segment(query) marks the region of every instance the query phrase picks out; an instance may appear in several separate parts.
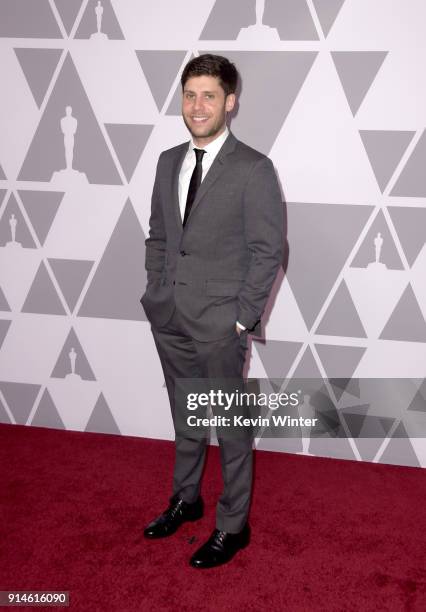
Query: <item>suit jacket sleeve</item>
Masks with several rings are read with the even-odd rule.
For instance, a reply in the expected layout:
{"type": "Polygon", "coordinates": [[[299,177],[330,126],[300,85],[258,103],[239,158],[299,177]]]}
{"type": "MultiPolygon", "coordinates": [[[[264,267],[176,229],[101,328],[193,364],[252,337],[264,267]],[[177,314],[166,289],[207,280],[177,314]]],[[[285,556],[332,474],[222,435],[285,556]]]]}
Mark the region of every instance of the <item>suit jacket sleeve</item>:
{"type": "Polygon", "coordinates": [[[147,279],[148,283],[161,278],[165,266],[166,244],[166,234],[160,194],[160,176],[161,154],[157,163],[156,173],[151,200],[151,211],[149,225],[149,236],[145,241],[146,248],[145,259],[145,266],[147,273],[147,279]]]}
{"type": "Polygon", "coordinates": [[[251,171],[244,193],[244,212],[245,232],[247,245],[251,255],[251,260],[244,284],[238,295],[239,310],[238,321],[248,329],[252,329],[260,319],[267,302],[271,289],[283,258],[283,207],[280,189],[272,162],[269,158],[264,157],[257,161],[251,171]]]}

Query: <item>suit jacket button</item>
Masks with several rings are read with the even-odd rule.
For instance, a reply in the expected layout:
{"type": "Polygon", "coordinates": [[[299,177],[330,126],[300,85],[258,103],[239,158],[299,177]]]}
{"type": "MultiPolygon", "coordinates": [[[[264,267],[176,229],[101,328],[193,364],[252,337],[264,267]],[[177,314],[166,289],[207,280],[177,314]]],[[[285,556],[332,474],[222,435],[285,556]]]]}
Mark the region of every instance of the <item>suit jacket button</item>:
{"type": "Polygon", "coordinates": [[[174,286],[176,284],[174,280],[173,283],[174,286]]]}
{"type": "Polygon", "coordinates": [[[183,258],[187,253],[183,250],[181,250],[180,253],[180,254],[183,258]]]}

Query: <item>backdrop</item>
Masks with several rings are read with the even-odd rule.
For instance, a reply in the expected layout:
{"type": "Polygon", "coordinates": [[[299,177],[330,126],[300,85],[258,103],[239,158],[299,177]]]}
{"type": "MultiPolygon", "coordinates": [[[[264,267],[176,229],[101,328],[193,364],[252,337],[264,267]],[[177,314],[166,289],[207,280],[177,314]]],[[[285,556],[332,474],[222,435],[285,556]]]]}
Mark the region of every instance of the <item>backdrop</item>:
{"type": "Polygon", "coordinates": [[[230,126],[236,137],[269,155],[275,164],[286,203],[289,251],[288,271],[279,275],[264,320],[264,340],[252,342],[249,377],[273,378],[314,376],[325,378],[330,400],[350,437],[314,439],[302,448],[301,439],[259,439],[260,448],[425,467],[426,446],[420,430],[426,419],[426,282],[426,49],[424,0],[216,0],[0,0],[0,421],[12,423],[170,439],[173,435],[164,381],[149,326],[139,301],[145,287],[144,252],[155,167],[160,151],[189,139],[180,114],[180,73],[189,58],[209,50],[234,60],[243,78],[238,107],[230,126]],[[362,396],[362,380],[383,377],[390,384],[378,410],[362,396]],[[373,415],[380,418],[376,435],[363,436],[373,415]],[[349,386],[332,387],[332,377],[345,377],[349,386]],[[404,408],[405,416],[395,414],[395,407],[404,408]],[[403,393],[399,382],[411,380],[403,393]]]}

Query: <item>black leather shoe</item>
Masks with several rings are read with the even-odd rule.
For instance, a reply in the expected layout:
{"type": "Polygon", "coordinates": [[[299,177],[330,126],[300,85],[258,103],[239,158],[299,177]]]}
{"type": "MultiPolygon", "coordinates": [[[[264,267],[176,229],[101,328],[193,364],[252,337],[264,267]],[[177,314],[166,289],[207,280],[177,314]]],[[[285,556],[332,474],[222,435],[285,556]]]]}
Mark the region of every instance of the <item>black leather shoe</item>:
{"type": "Polygon", "coordinates": [[[171,501],[167,510],[145,528],[144,535],[147,538],[160,538],[169,536],[176,532],[180,525],[187,521],[195,521],[199,519],[203,516],[203,501],[200,496],[196,502],[190,504],[178,498],[171,501]]]}
{"type": "Polygon", "coordinates": [[[250,536],[250,528],[247,523],[242,531],[236,534],[226,532],[215,529],[210,537],[205,544],[194,553],[190,560],[190,565],[196,568],[211,568],[226,563],[231,560],[238,550],[245,548],[249,544],[250,536]]]}

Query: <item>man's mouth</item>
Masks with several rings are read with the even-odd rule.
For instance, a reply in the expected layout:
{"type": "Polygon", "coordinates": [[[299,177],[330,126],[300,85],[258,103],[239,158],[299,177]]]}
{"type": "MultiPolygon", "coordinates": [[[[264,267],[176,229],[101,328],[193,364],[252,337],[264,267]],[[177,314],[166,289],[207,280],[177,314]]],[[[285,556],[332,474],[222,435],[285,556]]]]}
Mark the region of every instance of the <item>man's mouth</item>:
{"type": "Polygon", "coordinates": [[[208,117],[202,117],[195,116],[191,117],[194,122],[198,123],[202,123],[208,120],[208,117]]]}

